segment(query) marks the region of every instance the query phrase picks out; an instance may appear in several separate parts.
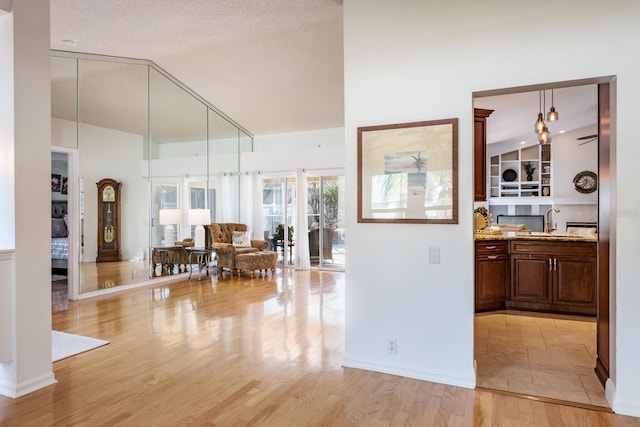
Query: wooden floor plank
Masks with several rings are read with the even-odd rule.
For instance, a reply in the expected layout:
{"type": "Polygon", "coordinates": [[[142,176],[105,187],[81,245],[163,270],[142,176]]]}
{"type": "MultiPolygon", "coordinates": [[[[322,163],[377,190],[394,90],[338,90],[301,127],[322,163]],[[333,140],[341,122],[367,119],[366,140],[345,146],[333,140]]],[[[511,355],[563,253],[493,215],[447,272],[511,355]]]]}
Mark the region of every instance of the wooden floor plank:
{"type": "Polygon", "coordinates": [[[261,426],[496,426],[619,425],[640,427],[640,419],[497,394],[486,390],[472,390],[378,373],[342,367],[345,293],[344,272],[299,272],[278,270],[275,278],[225,278],[218,281],[182,280],[69,303],[69,310],[53,313],[53,329],[109,340],[109,345],[56,362],[53,366],[58,383],[18,399],[0,398],[0,423],[1,427],[28,426],[261,426]]]}

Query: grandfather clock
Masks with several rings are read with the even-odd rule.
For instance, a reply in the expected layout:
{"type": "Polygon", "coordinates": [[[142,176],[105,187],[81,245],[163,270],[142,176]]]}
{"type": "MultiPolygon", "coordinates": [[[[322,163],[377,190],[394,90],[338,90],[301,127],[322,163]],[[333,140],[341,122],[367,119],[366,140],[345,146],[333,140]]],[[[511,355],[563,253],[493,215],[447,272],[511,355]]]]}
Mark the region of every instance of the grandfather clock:
{"type": "Polygon", "coordinates": [[[120,261],[122,258],[120,250],[120,231],[121,227],[120,206],[120,197],[121,183],[109,178],[105,178],[97,182],[98,194],[98,226],[97,255],[96,262],[120,261]]]}

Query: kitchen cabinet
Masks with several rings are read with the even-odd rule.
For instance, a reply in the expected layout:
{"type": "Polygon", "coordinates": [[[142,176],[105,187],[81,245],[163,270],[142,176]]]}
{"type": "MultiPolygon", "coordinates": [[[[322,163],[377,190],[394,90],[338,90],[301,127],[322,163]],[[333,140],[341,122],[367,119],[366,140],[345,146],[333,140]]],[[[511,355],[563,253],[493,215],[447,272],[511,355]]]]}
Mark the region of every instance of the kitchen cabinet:
{"type": "Polygon", "coordinates": [[[486,178],[487,174],[486,165],[486,120],[494,110],[474,108],[474,201],[487,201],[487,191],[486,178]]]}
{"type": "Polygon", "coordinates": [[[590,315],[596,315],[596,285],[597,251],[596,242],[564,241],[541,241],[511,240],[510,245],[511,273],[511,295],[506,304],[507,308],[528,309],[590,315]]]}
{"type": "Polygon", "coordinates": [[[477,311],[500,309],[504,309],[509,293],[510,274],[509,251],[508,241],[504,240],[480,240],[475,242],[475,306],[477,311]]]}

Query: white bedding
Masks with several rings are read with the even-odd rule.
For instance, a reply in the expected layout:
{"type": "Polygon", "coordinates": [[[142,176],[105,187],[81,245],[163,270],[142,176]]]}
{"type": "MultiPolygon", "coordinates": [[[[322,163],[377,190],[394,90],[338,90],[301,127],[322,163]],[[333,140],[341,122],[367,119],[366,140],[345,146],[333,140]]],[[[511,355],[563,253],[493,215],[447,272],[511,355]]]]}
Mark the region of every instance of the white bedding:
{"type": "Polygon", "coordinates": [[[62,237],[60,238],[52,238],[51,249],[51,259],[68,259],[68,237],[62,237]]]}

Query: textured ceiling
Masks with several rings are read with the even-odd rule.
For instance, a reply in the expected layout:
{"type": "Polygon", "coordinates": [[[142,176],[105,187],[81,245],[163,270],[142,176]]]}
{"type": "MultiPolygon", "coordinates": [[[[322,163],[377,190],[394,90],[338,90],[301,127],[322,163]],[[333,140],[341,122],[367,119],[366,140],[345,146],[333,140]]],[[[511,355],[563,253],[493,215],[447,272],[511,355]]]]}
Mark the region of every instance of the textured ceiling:
{"type": "Polygon", "coordinates": [[[342,5],[335,0],[113,0],[51,0],[51,49],[137,58],[152,60],[255,135],[336,127],[344,126],[343,87],[343,52],[342,5]],[[65,40],[78,41],[75,46],[68,45],[65,40]]]}
{"type": "MultiPolygon", "coordinates": [[[[258,135],[339,127],[344,126],[343,55],[342,4],[339,0],[51,0],[51,49],[146,59],[156,63],[253,134],[258,135]],[[65,43],[68,39],[77,41],[75,47],[65,43]]],[[[512,142],[533,139],[532,129],[538,110],[538,91],[524,93],[475,98],[475,107],[495,109],[489,120],[489,143],[512,142]]],[[[596,122],[597,98],[594,85],[555,89],[555,105],[560,113],[561,121],[550,125],[552,133],[579,128],[596,122]]],[[[123,111],[118,117],[101,117],[102,125],[143,133],[122,121],[131,114],[123,111]]],[[[99,102],[108,104],[107,93],[115,96],[116,89],[95,88],[99,102]]],[[[188,127],[188,120],[183,113],[179,122],[188,127]]],[[[92,105],[85,100],[83,106],[92,105]]]]}

